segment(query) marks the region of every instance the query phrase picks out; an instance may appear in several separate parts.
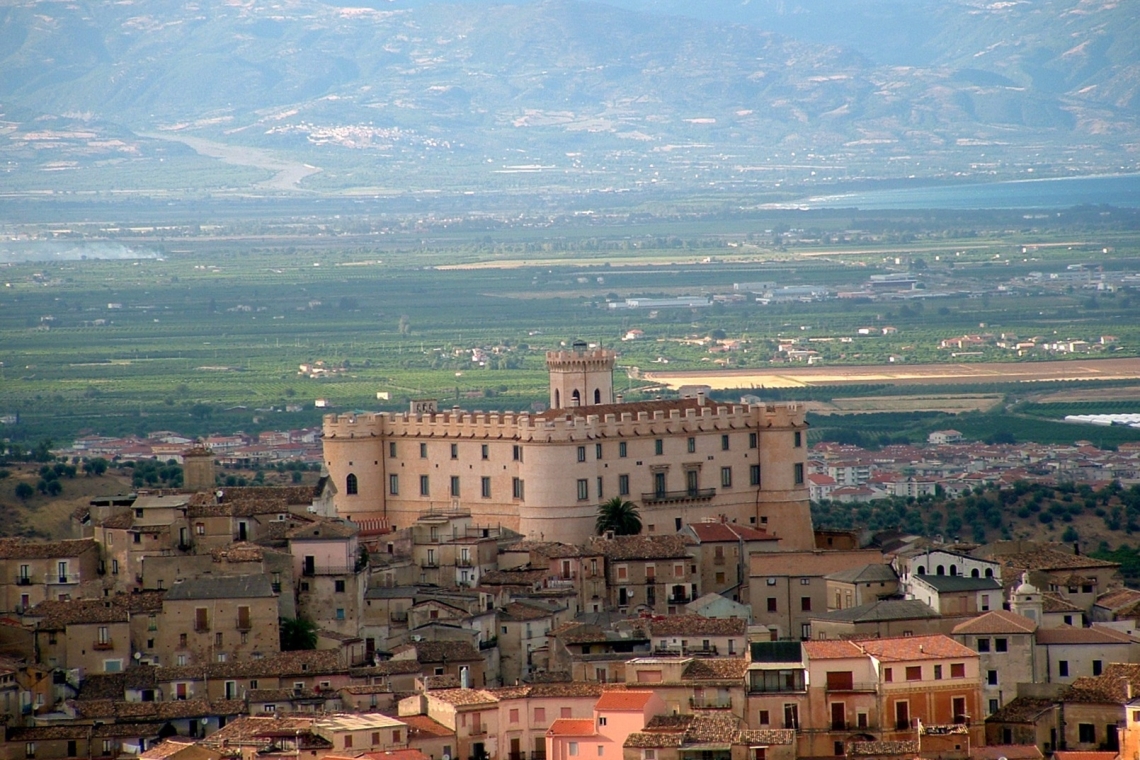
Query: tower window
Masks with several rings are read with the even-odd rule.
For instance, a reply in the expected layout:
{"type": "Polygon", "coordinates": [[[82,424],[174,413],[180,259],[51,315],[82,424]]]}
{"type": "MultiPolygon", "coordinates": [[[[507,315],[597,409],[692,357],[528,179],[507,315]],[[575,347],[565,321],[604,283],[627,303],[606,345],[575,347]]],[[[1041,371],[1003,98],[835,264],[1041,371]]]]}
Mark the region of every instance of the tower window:
{"type": "Polygon", "coordinates": [[[663,455],[663,439],[655,439],[654,443],[655,447],[655,455],[663,455]]]}
{"type": "Polygon", "coordinates": [[[594,405],[600,405],[602,402],[601,389],[595,389],[594,394],[594,405]]]}
{"type": "Polygon", "coordinates": [[[346,495],[358,495],[358,480],[356,475],[351,473],[346,477],[346,495]]]}

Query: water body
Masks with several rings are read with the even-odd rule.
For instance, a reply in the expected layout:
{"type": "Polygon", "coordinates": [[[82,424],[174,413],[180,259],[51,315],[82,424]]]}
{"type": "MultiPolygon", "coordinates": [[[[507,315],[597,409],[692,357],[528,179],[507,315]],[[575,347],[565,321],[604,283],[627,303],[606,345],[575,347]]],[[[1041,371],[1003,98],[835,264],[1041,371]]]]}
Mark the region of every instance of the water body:
{"type": "Polygon", "coordinates": [[[1062,209],[1082,205],[1107,205],[1133,208],[1140,207],[1140,174],[1025,180],[977,184],[938,186],[920,186],[848,193],[810,197],[787,206],[807,209],[830,208],[856,208],[864,210],[911,209],[1062,209]]]}

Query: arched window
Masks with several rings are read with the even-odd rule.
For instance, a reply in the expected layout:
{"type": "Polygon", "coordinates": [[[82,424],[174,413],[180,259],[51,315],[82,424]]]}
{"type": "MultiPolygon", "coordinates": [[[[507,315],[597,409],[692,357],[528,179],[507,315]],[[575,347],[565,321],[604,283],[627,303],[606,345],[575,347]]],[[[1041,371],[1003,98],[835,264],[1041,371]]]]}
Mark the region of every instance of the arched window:
{"type": "Polygon", "coordinates": [[[950,567],[950,575],[952,576],[956,576],[958,575],[958,571],[956,565],[952,564],[950,567]]]}
{"type": "Polygon", "coordinates": [[[980,574],[979,569],[975,568],[971,570],[971,577],[974,578],[980,578],[980,574]]]}
{"type": "Polygon", "coordinates": [[[578,389],[574,389],[572,393],[572,401],[574,406],[581,406],[581,397],[580,393],[578,389]]]}
{"type": "Polygon", "coordinates": [[[555,408],[561,408],[560,390],[555,389],[555,408]]]}
{"type": "Polygon", "coordinates": [[[992,568],[986,568],[984,572],[984,577],[988,578],[992,578],[993,576],[993,572],[992,568]]]}
{"type": "Polygon", "coordinates": [[[917,567],[917,574],[922,575],[926,574],[926,570],[925,566],[921,565],[917,567]]]}
{"type": "Polygon", "coordinates": [[[600,405],[602,402],[601,392],[600,389],[595,389],[594,394],[594,405],[600,405]]]}
{"type": "Polygon", "coordinates": [[[939,565],[936,569],[936,574],[940,576],[945,575],[945,568],[943,565],[939,565]]]}
{"type": "Polygon", "coordinates": [[[351,473],[346,477],[346,495],[358,495],[358,480],[356,475],[351,473]]]}

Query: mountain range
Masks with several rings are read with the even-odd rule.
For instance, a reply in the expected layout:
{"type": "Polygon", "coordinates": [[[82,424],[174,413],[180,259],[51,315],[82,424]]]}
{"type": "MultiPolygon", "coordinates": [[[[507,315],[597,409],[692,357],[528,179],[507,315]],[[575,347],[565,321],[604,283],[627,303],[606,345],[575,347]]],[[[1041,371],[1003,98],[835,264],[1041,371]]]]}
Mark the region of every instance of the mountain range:
{"type": "Polygon", "coordinates": [[[289,188],[340,191],[356,187],[478,189],[505,183],[573,189],[666,185],[677,190],[833,183],[867,178],[1055,175],[1136,169],[1140,137],[1140,16],[1120,0],[703,0],[611,0],[606,3],[551,0],[505,4],[474,0],[16,0],[0,6],[0,110],[7,142],[0,150],[12,173],[147,161],[188,150],[171,141],[208,139],[217,151],[256,149],[321,170],[289,188]]]}

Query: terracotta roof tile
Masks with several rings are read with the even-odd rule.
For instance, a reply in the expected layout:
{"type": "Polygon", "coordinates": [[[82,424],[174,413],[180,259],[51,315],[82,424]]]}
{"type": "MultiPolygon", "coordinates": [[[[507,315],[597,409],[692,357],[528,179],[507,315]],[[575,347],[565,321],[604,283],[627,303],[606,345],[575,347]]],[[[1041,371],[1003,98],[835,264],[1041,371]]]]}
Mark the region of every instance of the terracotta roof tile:
{"type": "Polygon", "coordinates": [[[1034,632],[1037,628],[1037,623],[1033,620],[1006,610],[993,610],[961,623],[954,627],[952,633],[960,635],[979,635],[1009,633],[1013,634],[1034,632]]]}
{"type": "Polygon", "coordinates": [[[708,618],[697,615],[673,615],[662,618],[649,620],[650,636],[743,636],[746,631],[746,620],[735,618],[720,619],[714,618],[708,618]]]}
{"type": "Polygon", "coordinates": [[[454,731],[425,715],[416,715],[414,716],[401,716],[399,719],[409,727],[409,738],[414,738],[418,736],[446,737],[456,735],[454,731]]]}
{"type": "Polygon", "coordinates": [[[976,747],[971,750],[971,760],[998,760],[1003,757],[1007,760],[1040,760],[1044,757],[1040,749],[1033,745],[992,745],[984,747],[976,747]]]}
{"type": "Polygon", "coordinates": [[[944,635],[936,635],[861,640],[857,643],[864,651],[884,662],[928,659],[965,658],[977,658],[979,654],[944,635]]]}
{"type": "Polygon", "coordinates": [[[60,540],[56,541],[37,541],[20,538],[0,538],[0,559],[59,559],[79,557],[84,553],[93,549],[97,550],[97,544],[93,538],[60,540]]]}
{"type": "Polygon", "coordinates": [[[691,523],[687,526],[694,534],[701,543],[752,541],[777,541],[777,537],[764,531],[733,523],[713,522],[702,522],[700,523],[691,523]]]}
{"type": "Polygon", "coordinates": [[[1079,628],[1068,626],[1062,626],[1057,628],[1039,629],[1035,637],[1037,643],[1046,645],[1075,644],[1101,645],[1112,644],[1128,644],[1134,642],[1133,638],[1126,633],[1103,627],[1085,628],[1079,628]]]}
{"type": "Polygon", "coordinates": [[[686,665],[682,674],[682,681],[742,681],[747,671],[748,661],[743,658],[713,657],[699,657],[693,659],[686,665]]]}
{"type": "Polygon", "coordinates": [[[853,643],[845,640],[810,640],[802,642],[802,645],[810,660],[856,658],[865,657],[863,650],[853,643]]]}
{"type": "Polygon", "coordinates": [[[464,706],[484,704],[496,704],[499,700],[490,691],[482,689],[446,689],[428,692],[428,697],[456,706],[464,706]]]}
{"type": "Polygon", "coordinates": [[[605,556],[609,561],[616,561],[686,558],[690,556],[690,539],[680,535],[638,535],[634,536],[617,536],[613,538],[591,537],[588,547],[605,556]]]}
{"type": "Polygon", "coordinates": [[[631,711],[644,710],[645,706],[654,698],[654,691],[604,691],[595,705],[595,710],[620,711],[631,711]]]}
{"type": "Polygon", "coordinates": [[[568,736],[573,737],[592,736],[595,732],[593,719],[568,719],[562,718],[554,721],[551,725],[547,732],[547,736],[568,736]]]}
{"type": "Polygon", "coordinates": [[[987,723],[1033,723],[1042,713],[1054,709],[1055,704],[1052,700],[1023,697],[1018,697],[985,719],[987,723]]]}
{"type": "Polygon", "coordinates": [[[1054,760],[1114,760],[1120,757],[1120,753],[1112,751],[1058,751],[1054,753],[1054,760]]]}

